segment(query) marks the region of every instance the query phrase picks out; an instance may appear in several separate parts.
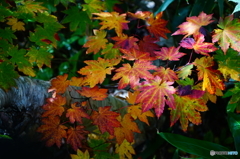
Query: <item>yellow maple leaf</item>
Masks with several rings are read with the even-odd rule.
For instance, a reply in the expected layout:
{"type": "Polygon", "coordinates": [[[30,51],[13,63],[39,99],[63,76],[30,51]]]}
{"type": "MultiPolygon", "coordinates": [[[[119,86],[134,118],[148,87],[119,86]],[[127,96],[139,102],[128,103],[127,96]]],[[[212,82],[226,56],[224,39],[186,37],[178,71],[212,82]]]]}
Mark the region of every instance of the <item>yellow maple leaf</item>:
{"type": "Polygon", "coordinates": [[[135,152],[131,144],[132,143],[129,143],[125,138],[121,145],[117,144],[116,143],[116,148],[115,152],[119,154],[120,158],[121,159],[132,159],[132,154],[135,154],[135,152]]]}
{"type": "Polygon", "coordinates": [[[228,67],[223,65],[219,65],[219,69],[218,69],[223,75],[225,79],[228,77],[230,77],[235,80],[238,81],[240,81],[240,72],[237,71],[228,67]]]}
{"type": "Polygon", "coordinates": [[[87,150],[84,152],[78,149],[77,150],[77,155],[73,154],[71,154],[71,159],[90,159],[90,156],[88,150],[87,150]]]}
{"type": "Polygon", "coordinates": [[[12,26],[12,30],[15,31],[22,31],[20,30],[25,31],[24,25],[26,24],[22,23],[24,22],[18,21],[18,19],[13,17],[14,18],[9,18],[7,24],[12,26]]]}

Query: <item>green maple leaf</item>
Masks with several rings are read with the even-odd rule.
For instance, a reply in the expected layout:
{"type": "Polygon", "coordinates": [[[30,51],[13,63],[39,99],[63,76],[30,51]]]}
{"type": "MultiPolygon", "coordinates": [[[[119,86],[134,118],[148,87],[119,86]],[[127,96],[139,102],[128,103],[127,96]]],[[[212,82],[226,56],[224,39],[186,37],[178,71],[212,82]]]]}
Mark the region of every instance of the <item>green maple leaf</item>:
{"type": "Polygon", "coordinates": [[[18,67],[18,70],[22,72],[27,75],[31,76],[35,76],[34,70],[32,69],[32,65],[28,60],[25,55],[26,55],[26,50],[22,49],[18,50],[18,48],[17,47],[13,47],[12,49],[8,51],[8,54],[13,57],[9,60],[15,65],[15,63],[18,67]]]}
{"type": "Polygon", "coordinates": [[[45,48],[35,49],[37,48],[31,47],[27,54],[25,55],[28,56],[29,56],[29,60],[32,64],[32,62],[36,62],[36,63],[39,68],[43,68],[42,67],[44,64],[49,67],[51,67],[51,60],[53,57],[53,55],[46,51],[48,50],[45,48]]]}
{"type": "Polygon", "coordinates": [[[0,64],[0,88],[2,88],[6,90],[13,86],[17,85],[16,84],[14,79],[18,78],[19,75],[18,74],[15,70],[14,72],[14,66],[9,63],[5,61],[1,63],[0,64]]]}
{"type": "Polygon", "coordinates": [[[4,39],[0,39],[0,51],[2,51],[0,55],[0,59],[1,58],[6,55],[8,54],[6,52],[11,46],[8,41],[4,39]]]}
{"type": "Polygon", "coordinates": [[[214,60],[215,58],[218,62],[219,66],[218,70],[223,74],[226,79],[228,76],[235,80],[240,81],[240,57],[238,52],[230,48],[230,49],[227,50],[227,55],[228,56],[224,55],[223,51],[219,50],[216,51],[216,55],[214,55],[214,60]]]}
{"type": "Polygon", "coordinates": [[[191,65],[184,66],[179,69],[179,71],[177,71],[178,75],[178,78],[180,78],[184,79],[188,77],[190,74],[191,76],[192,70],[191,69],[193,68],[193,64],[189,64],[191,65]]]}
{"type": "Polygon", "coordinates": [[[9,28],[4,28],[6,29],[0,29],[0,38],[8,40],[11,44],[12,43],[12,39],[16,39],[16,37],[13,33],[15,32],[13,31],[9,28]]]}
{"type": "Polygon", "coordinates": [[[70,2],[74,3],[75,0],[54,0],[54,4],[55,6],[59,4],[60,3],[62,3],[66,8],[70,2]]]}
{"type": "Polygon", "coordinates": [[[94,158],[97,159],[104,159],[113,158],[112,154],[109,153],[109,149],[110,143],[106,143],[104,140],[105,139],[90,139],[88,142],[89,146],[91,147],[94,152],[94,158]]]}
{"type": "Polygon", "coordinates": [[[175,94],[174,96],[176,105],[176,109],[171,109],[171,113],[170,111],[171,117],[170,115],[171,125],[169,126],[173,126],[176,122],[176,121],[180,119],[180,121],[183,131],[187,131],[187,129],[189,121],[197,125],[201,123],[201,117],[199,111],[204,112],[202,111],[207,111],[208,109],[205,102],[201,99],[199,98],[193,99],[186,95],[187,96],[179,96],[175,94]]]}
{"type": "Polygon", "coordinates": [[[183,81],[183,79],[175,81],[180,85],[185,86],[189,85],[193,86],[194,82],[194,80],[187,77],[187,79],[186,77],[183,81]]]}
{"type": "Polygon", "coordinates": [[[82,28],[84,30],[86,29],[86,25],[90,23],[91,23],[89,18],[86,12],[82,11],[80,11],[80,9],[76,6],[74,6],[67,10],[66,10],[62,12],[68,15],[63,19],[62,23],[70,23],[70,30],[73,31],[77,30],[77,28],[82,28]]]}
{"type": "Polygon", "coordinates": [[[86,11],[88,15],[91,19],[92,16],[92,13],[99,13],[101,11],[105,10],[105,6],[104,2],[103,2],[100,0],[84,0],[86,4],[81,5],[83,6],[83,11],[86,11]]]}
{"type": "Polygon", "coordinates": [[[236,12],[240,11],[240,1],[238,0],[228,0],[236,3],[238,4],[236,5],[234,10],[232,14],[234,14],[236,12]]]}
{"type": "Polygon", "coordinates": [[[8,17],[12,15],[13,14],[8,8],[1,6],[0,7],[0,21],[4,21],[6,17],[8,17]]]}

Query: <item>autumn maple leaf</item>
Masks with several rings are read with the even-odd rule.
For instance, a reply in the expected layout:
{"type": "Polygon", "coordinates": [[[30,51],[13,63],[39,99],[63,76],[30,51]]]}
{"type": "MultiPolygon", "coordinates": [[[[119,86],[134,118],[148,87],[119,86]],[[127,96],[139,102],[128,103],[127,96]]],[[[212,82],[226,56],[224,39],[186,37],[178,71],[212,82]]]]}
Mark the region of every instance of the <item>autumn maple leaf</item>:
{"type": "Polygon", "coordinates": [[[120,126],[120,122],[116,119],[119,115],[120,114],[112,111],[110,111],[111,106],[106,106],[104,107],[99,107],[99,111],[93,111],[92,116],[91,114],[92,121],[93,119],[93,124],[98,125],[99,128],[102,133],[107,132],[111,135],[115,134],[114,133],[114,128],[120,126]]]}
{"type": "Polygon", "coordinates": [[[200,33],[199,31],[202,26],[205,26],[213,22],[215,20],[211,20],[212,18],[212,14],[208,15],[206,13],[202,12],[197,16],[187,17],[186,21],[188,22],[185,22],[178,26],[179,30],[178,30],[171,35],[185,35],[184,38],[186,38],[186,37],[194,34],[195,35],[199,34],[200,33]]]}
{"type": "Polygon", "coordinates": [[[159,50],[160,50],[160,46],[155,42],[159,41],[159,39],[155,37],[151,37],[150,35],[146,35],[146,37],[145,35],[141,41],[140,39],[139,46],[139,50],[143,51],[144,52],[149,52],[151,56],[155,57],[155,55],[154,51],[159,50]]]}
{"type": "Polygon", "coordinates": [[[22,22],[17,20],[19,19],[13,17],[11,18],[9,18],[7,24],[12,26],[12,30],[15,31],[25,31],[24,25],[26,25],[22,22]]]}
{"type": "Polygon", "coordinates": [[[67,131],[67,143],[70,144],[75,151],[79,148],[83,147],[82,146],[83,141],[86,140],[86,136],[88,133],[88,131],[84,130],[84,127],[79,125],[75,127],[76,128],[70,127],[67,131]]]}
{"type": "Polygon", "coordinates": [[[95,55],[97,53],[101,50],[99,49],[104,49],[106,47],[106,43],[109,41],[105,38],[107,34],[104,30],[93,30],[95,36],[92,36],[88,37],[88,41],[82,46],[84,47],[88,47],[87,51],[86,52],[87,54],[93,52],[94,52],[95,55]]]}
{"type": "Polygon", "coordinates": [[[42,136],[41,140],[46,140],[46,146],[50,147],[51,146],[55,144],[60,148],[61,144],[62,144],[62,140],[63,138],[67,138],[67,134],[65,129],[67,129],[67,127],[61,124],[60,123],[60,118],[58,116],[54,116],[56,117],[44,118],[42,121],[44,124],[39,127],[38,126],[37,132],[39,132],[43,134],[43,138],[42,136]]]}
{"type": "Polygon", "coordinates": [[[175,100],[176,104],[176,109],[171,109],[170,115],[171,125],[169,126],[173,126],[176,122],[176,121],[180,119],[180,121],[183,131],[187,131],[188,123],[188,121],[192,122],[192,123],[197,125],[201,124],[201,116],[199,112],[199,111],[203,112],[208,110],[206,104],[203,99],[199,98],[191,98],[188,96],[182,96],[174,95],[175,100]]]}
{"type": "Polygon", "coordinates": [[[175,104],[173,95],[176,91],[174,87],[172,86],[171,85],[175,82],[171,82],[163,81],[159,76],[155,76],[155,78],[143,82],[141,87],[139,89],[141,92],[137,97],[136,103],[142,103],[142,108],[143,112],[145,112],[152,108],[155,108],[155,111],[158,118],[159,118],[162,113],[164,109],[165,103],[170,107],[170,108],[175,109],[175,104]]]}
{"type": "Polygon", "coordinates": [[[141,121],[147,124],[148,126],[149,124],[147,117],[154,117],[154,114],[150,111],[142,112],[142,105],[141,103],[137,104],[134,103],[136,103],[136,99],[139,93],[141,92],[137,91],[133,92],[135,93],[128,92],[128,97],[126,99],[129,104],[133,104],[132,105],[128,107],[127,111],[133,118],[135,121],[137,118],[141,121]]]}
{"type": "Polygon", "coordinates": [[[120,49],[120,50],[124,55],[121,57],[131,61],[136,60],[142,60],[151,61],[155,60],[155,58],[150,56],[150,53],[141,51],[140,50],[133,48],[129,48],[131,49],[120,49]]]}
{"type": "Polygon", "coordinates": [[[153,13],[149,11],[138,11],[135,13],[128,12],[128,14],[131,18],[138,19],[146,20],[150,18],[150,17],[153,18],[153,13]]]}
{"type": "Polygon", "coordinates": [[[124,29],[128,29],[128,27],[127,23],[129,23],[130,22],[126,20],[126,14],[123,14],[119,15],[119,13],[115,12],[110,12],[112,13],[106,12],[103,12],[99,13],[94,13],[92,14],[99,16],[94,18],[95,19],[99,19],[103,21],[100,24],[102,25],[100,29],[101,30],[106,29],[108,28],[109,30],[114,29],[115,29],[116,32],[119,37],[122,33],[123,28],[124,29]]]}
{"type": "Polygon", "coordinates": [[[47,100],[47,104],[43,105],[42,107],[45,111],[42,115],[42,117],[55,116],[61,116],[64,111],[65,111],[64,106],[66,103],[66,98],[62,96],[58,95],[54,98],[48,98],[47,100]]]}
{"type": "Polygon", "coordinates": [[[118,144],[122,144],[125,138],[128,142],[132,143],[134,141],[134,137],[133,132],[141,133],[141,132],[138,127],[136,123],[134,122],[132,117],[131,114],[128,113],[123,116],[125,117],[118,116],[117,119],[121,124],[121,126],[119,127],[115,127],[114,130],[114,135],[116,138],[118,144]]]}
{"type": "Polygon", "coordinates": [[[63,93],[65,92],[67,87],[69,86],[70,82],[71,81],[67,80],[68,76],[68,74],[63,74],[65,75],[60,75],[56,77],[57,78],[51,80],[51,87],[49,89],[51,90],[52,89],[56,90],[57,93],[63,93]]]}
{"type": "Polygon", "coordinates": [[[204,91],[206,90],[211,94],[215,94],[216,90],[216,88],[219,88],[220,90],[224,90],[225,88],[223,81],[220,78],[221,73],[217,70],[215,70],[211,67],[214,65],[213,58],[214,57],[203,57],[199,59],[198,58],[195,60],[193,64],[196,66],[197,66],[198,74],[198,80],[203,80],[202,90],[204,91]]]}
{"type": "Polygon", "coordinates": [[[129,49],[132,48],[139,49],[138,44],[136,42],[140,41],[136,38],[132,36],[130,36],[130,37],[124,34],[120,35],[122,36],[113,37],[111,38],[115,41],[117,41],[114,45],[115,48],[129,49]]]}
{"type": "Polygon", "coordinates": [[[156,66],[153,65],[152,66],[150,61],[144,61],[140,60],[135,62],[131,68],[131,65],[127,63],[128,64],[123,64],[123,67],[118,68],[116,71],[117,73],[113,76],[112,80],[116,80],[120,78],[121,78],[119,82],[118,88],[120,89],[125,88],[129,83],[132,89],[133,88],[139,84],[140,77],[146,80],[149,79],[153,79],[153,75],[147,70],[152,70],[156,69],[156,66]]]}
{"type": "Polygon", "coordinates": [[[153,73],[154,76],[158,76],[164,81],[168,81],[173,82],[178,79],[178,78],[175,72],[169,68],[165,69],[165,68],[161,66],[158,68],[154,70],[157,71],[153,73]]]}
{"type": "Polygon", "coordinates": [[[230,47],[239,52],[240,52],[240,24],[238,19],[236,18],[234,19],[232,14],[224,19],[220,18],[218,26],[221,29],[216,29],[214,30],[214,34],[212,37],[212,41],[214,42],[218,42],[225,55],[226,53],[228,48],[230,47]]]}
{"type": "Polygon", "coordinates": [[[67,115],[65,116],[69,118],[71,123],[74,123],[76,121],[80,123],[81,125],[82,123],[82,119],[83,117],[86,118],[90,119],[90,116],[85,112],[87,111],[84,111],[81,107],[77,107],[75,102],[74,104],[73,102],[73,104],[71,104],[71,108],[68,109],[66,114],[67,115]]]}
{"type": "Polygon", "coordinates": [[[81,94],[83,96],[92,98],[94,100],[104,100],[108,95],[107,93],[108,89],[99,89],[98,86],[96,86],[92,88],[86,87],[82,87],[82,90],[77,90],[77,92],[81,94]]]}
{"type": "Polygon", "coordinates": [[[167,36],[164,34],[169,33],[170,33],[170,29],[169,31],[166,27],[167,23],[167,21],[163,19],[161,19],[162,17],[162,13],[164,12],[161,12],[157,14],[155,18],[151,17],[148,19],[147,20],[147,24],[148,22],[149,26],[147,26],[147,28],[151,34],[152,33],[155,37],[159,38],[157,37],[162,37],[166,39],[167,39],[167,36]]]}
{"type": "Polygon", "coordinates": [[[78,72],[79,73],[83,75],[86,75],[86,82],[88,82],[91,88],[95,86],[95,85],[99,83],[101,84],[104,80],[106,78],[106,74],[111,74],[111,70],[114,70],[113,65],[116,65],[121,61],[117,60],[115,62],[112,58],[111,61],[107,59],[98,58],[98,60],[87,60],[83,62],[89,66],[86,66],[80,69],[78,72]]]}
{"type": "Polygon", "coordinates": [[[154,52],[156,56],[156,58],[158,58],[162,60],[178,61],[180,60],[178,59],[185,55],[185,53],[179,52],[180,47],[175,48],[174,46],[172,47],[163,47],[162,46],[161,51],[154,51],[154,52]]]}
{"type": "Polygon", "coordinates": [[[119,154],[120,155],[120,159],[126,159],[126,158],[130,159],[132,158],[132,154],[135,154],[135,151],[131,143],[129,143],[126,139],[120,144],[116,144],[116,148],[115,152],[119,154]]]}
{"type": "Polygon", "coordinates": [[[205,39],[203,34],[198,34],[196,35],[192,35],[194,36],[194,40],[193,38],[187,38],[183,39],[180,43],[180,47],[181,46],[188,49],[194,49],[194,50],[196,53],[208,56],[210,55],[208,53],[216,51],[217,49],[214,45],[213,43],[204,42],[205,39]]]}
{"type": "Polygon", "coordinates": [[[185,79],[186,78],[190,75],[191,75],[192,71],[191,69],[193,68],[193,64],[187,64],[189,65],[181,66],[182,67],[178,68],[177,73],[179,78],[185,79]]]}

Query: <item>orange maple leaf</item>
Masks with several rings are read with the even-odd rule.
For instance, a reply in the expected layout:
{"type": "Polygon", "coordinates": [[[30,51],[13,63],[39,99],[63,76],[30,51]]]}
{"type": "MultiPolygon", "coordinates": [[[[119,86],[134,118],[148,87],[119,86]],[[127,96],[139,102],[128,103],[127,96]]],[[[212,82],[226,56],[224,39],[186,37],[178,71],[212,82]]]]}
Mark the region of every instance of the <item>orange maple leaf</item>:
{"type": "Polygon", "coordinates": [[[122,144],[125,138],[129,143],[130,141],[130,143],[134,141],[133,131],[134,132],[141,133],[141,132],[138,127],[136,123],[134,122],[132,117],[131,114],[127,113],[128,114],[125,114],[123,118],[120,116],[117,117],[117,119],[121,124],[121,126],[119,127],[115,127],[114,130],[114,136],[116,136],[116,139],[118,144],[122,144]]]}
{"type": "Polygon", "coordinates": [[[205,39],[203,34],[198,34],[196,35],[192,35],[194,36],[194,40],[193,38],[187,38],[183,39],[180,43],[180,47],[181,46],[188,49],[194,49],[194,50],[196,53],[208,56],[210,55],[208,53],[216,51],[217,49],[214,45],[213,43],[204,42],[205,39]]]}
{"type": "Polygon", "coordinates": [[[93,120],[93,124],[98,125],[99,128],[102,133],[107,132],[111,135],[115,134],[114,133],[114,128],[120,126],[120,122],[116,119],[119,115],[120,114],[112,111],[110,111],[111,106],[106,106],[104,107],[99,107],[99,111],[93,111],[91,117],[93,120]]]}
{"type": "Polygon", "coordinates": [[[174,46],[172,47],[163,47],[162,46],[161,51],[154,51],[155,55],[156,53],[156,58],[158,58],[162,60],[178,61],[180,60],[178,59],[185,55],[185,53],[179,52],[180,46],[176,48],[174,46]]]}
{"type": "Polygon", "coordinates": [[[155,78],[150,80],[144,81],[140,87],[139,89],[141,92],[137,97],[136,103],[142,103],[142,108],[143,112],[145,112],[152,108],[155,108],[155,111],[158,118],[159,118],[162,113],[164,109],[165,103],[171,108],[175,109],[175,104],[173,95],[176,91],[174,87],[172,86],[171,86],[174,82],[163,81],[159,76],[155,76],[155,78]]]}
{"type": "Polygon", "coordinates": [[[88,41],[82,46],[84,47],[88,47],[87,51],[86,52],[87,54],[93,52],[94,52],[94,54],[98,53],[100,50],[101,49],[107,48],[106,47],[106,43],[109,41],[105,38],[107,34],[106,31],[102,30],[98,31],[100,30],[93,30],[93,32],[95,36],[92,36],[88,37],[88,41]]]}
{"type": "Polygon", "coordinates": [[[132,48],[138,49],[139,48],[137,43],[135,42],[139,41],[138,39],[132,36],[130,36],[130,37],[124,34],[120,35],[122,36],[113,37],[111,38],[115,41],[117,41],[114,45],[115,48],[129,49],[132,48]]]}
{"type": "Polygon", "coordinates": [[[60,148],[61,144],[62,144],[62,140],[63,138],[67,138],[67,134],[65,129],[67,129],[67,127],[63,125],[60,124],[60,118],[58,116],[54,116],[56,117],[44,118],[42,121],[44,124],[39,127],[38,126],[37,132],[39,132],[43,134],[43,138],[42,136],[41,140],[46,140],[46,146],[50,147],[51,146],[55,144],[60,148]]]}
{"type": "Polygon", "coordinates": [[[142,112],[142,104],[134,104],[136,103],[136,99],[139,93],[141,92],[137,91],[133,92],[135,93],[128,92],[128,97],[126,99],[129,104],[133,104],[132,105],[128,107],[127,111],[133,118],[134,119],[136,120],[137,118],[141,121],[147,124],[148,126],[149,124],[147,117],[154,117],[154,114],[150,111],[142,112]]]}
{"type": "Polygon", "coordinates": [[[94,18],[95,19],[99,19],[103,21],[99,24],[102,25],[100,29],[100,30],[107,29],[112,30],[110,29],[115,29],[116,32],[119,37],[122,33],[123,28],[124,29],[128,29],[128,27],[127,23],[129,23],[130,22],[126,20],[126,14],[123,14],[119,15],[119,13],[115,12],[110,12],[112,13],[106,12],[103,12],[99,13],[94,13],[92,14],[99,16],[94,18]]]}
{"type": "Polygon", "coordinates": [[[215,20],[211,20],[212,18],[212,14],[208,15],[206,13],[202,12],[197,16],[187,17],[186,21],[188,22],[185,22],[178,26],[179,29],[171,35],[185,35],[184,38],[186,38],[188,36],[195,34],[195,35],[200,33],[199,31],[202,26],[205,26],[213,22],[215,20]]]}
{"type": "Polygon", "coordinates": [[[218,26],[221,29],[216,29],[214,30],[214,34],[212,37],[212,41],[214,42],[218,42],[220,46],[224,53],[225,54],[230,46],[235,50],[239,52],[240,52],[240,35],[239,37],[240,31],[240,26],[239,19],[237,18],[234,19],[232,14],[224,19],[220,18],[220,20],[218,26]]]}
{"type": "Polygon", "coordinates": [[[71,81],[67,80],[68,76],[68,74],[63,74],[65,75],[60,75],[56,77],[57,78],[51,80],[51,87],[49,89],[57,90],[55,91],[58,93],[63,93],[65,92],[67,87],[69,86],[70,82],[71,81]]]}
{"type": "Polygon", "coordinates": [[[163,81],[168,81],[173,82],[178,79],[178,77],[175,72],[171,69],[169,68],[165,69],[165,68],[161,66],[158,68],[154,70],[157,71],[152,74],[155,76],[160,76],[158,77],[162,78],[163,81]]]}
{"type": "Polygon", "coordinates": [[[89,66],[86,66],[78,71],[79,74],[86,75],[86,82],[88,82],[91,88],[95,86],[95,85],[99,83],[101,84],[104,80],[106,78],[106,74],[111,74],[111,70],[114,70],[113,65],[117,65],[120,61],[112,63],[111,61],[115,61],[113,59],[109,60],[108,59],[98,58],[98,60],[87,60],[83,62],[89,66]]]}
{"type": "Polygon", "coordinates": [[[156,66],[153,65],[152,66],[150,61],[146,61],[141,60],[133,62],[134,63],[132,68],[131,65],[127,63],[128,64],[123,64],[123,67],[118,68],[116,71],[117,73],[113,76],[112,80],[116,80],[120,78],[121,78],[119,82],[118,88],[121,89],[125,87],[129,84],[130,84],[131,88],[133,88],[139,84],[139,82],[140,78],[147,79],[153,79],[153,75],[147,70],[152,70],[156,69],[156,66]]]}
{"type": "Polygon", "coordinates": [[[206,90],[211,94],[215,94],[216,92],[216,88],[219,88],[220,90],[224,90],[225,88],[223,81],[220,78],[221,73],[217,70],[215,70],[211,67],[214,65],[213,57],[203,57],[199,59],[198,58],[196,59],[195,60],[193,64],[196,66],[197,66],[198,74],[198,80],[203,80],[202,90],[204,91],[206,90]]]}
{"type": "Polygon", "coordinates": [[[167,36],[164,34],[169,33],[171,32],[166,28],[167,22],[166,20],[160,18],[162,18],[162,13],[164,12],[161,12],[157,14],[155,19],[152,17],[151,16],[148,20],[147,18],[147,24],[148,22],[149,26],[147,26],[147,28],[151,34],[152,33],[155,37],[162,37],[166,39],[167,39],[167,36]]]}
{"type": "Polygon", "coordinates": [[[156,59],[154,57],[150,57],[150,53],[141,51],[137,49],[133,48],[129,48],[131,49],[120,49],[120,50],[124,55],[121,57],[131,61],[136,60],[141,60],[152,61],[156,59]]]}
{"type": "Polygon", "coordinates": [[[171,125],[169,126],[173,126],[176,122],[176,121],[180,119],[180,121],[183,131],[187,131],[188,123],[188,121],[192,122],[192,123],[197,125],[201,123],[201,116],[199,112],[197,111],[202,111],[200,112],[207,111],[208,109],[203,99],[199,98],[191,98],[187,95],[183,96],[174,95],[176,104],[176,109],[171,109],[171,113],[170,111],[171,117],[170,115],[171,125]]]}
{"type": "Polygon", "coordinates": [[[91,98],[94,100],[103,100],[108,96],[107,91],[108,93],[108,89],[102,89],[100,88],[99,90],[98,86],[96,86],[92,88],[86,87],[82,87],[82,90],[77,90],[77,92],[81,94],[83,96],[91,98]]]}
{"type": "Polygon", "coordinates": [[[55,116],[61,116],[62,114],[65,110],[63,106],[66,104],[66,98],[61,96],[61,95],[56,94],[58,95],[54,98],[48,98],[47,100],[47,104],[43,105],[42,107],[45,111],[42,115],[42,117],[55,116]]]}
{"type": "Polygon", "coordinates": [[[81,126],[79,125],[75,127],[76,128],[70,127],[67,131],[67,143],[71,145],[74,150],[77,151],[77,149],[82,147],[82,144],[85,139],[86,141],[86,136],[88,133],[88,131],[84,130],[84,126],[81,126]]]}
{"type": "Polygon", "coordinates": [[[71,108],[68,109],[66,114],[66,118],[67,117],[69,118],[71,123],[74,123],[76,121],[80,123],[81,125],[82,123],[82,117],[90,119],[90,117],[81,107],[77,107],[76,104],[78,103],[73,103],[72,105],[71,103],[71,108]]]}
{"type": "Polygon", "coordinates": [[[151,17],[152,18],[153,17],[153,13],[149,11],[138,11],[135,13],[128,12],[128,14],[131,18],[138,19],[146,20],[150,18],[151,17]]]}

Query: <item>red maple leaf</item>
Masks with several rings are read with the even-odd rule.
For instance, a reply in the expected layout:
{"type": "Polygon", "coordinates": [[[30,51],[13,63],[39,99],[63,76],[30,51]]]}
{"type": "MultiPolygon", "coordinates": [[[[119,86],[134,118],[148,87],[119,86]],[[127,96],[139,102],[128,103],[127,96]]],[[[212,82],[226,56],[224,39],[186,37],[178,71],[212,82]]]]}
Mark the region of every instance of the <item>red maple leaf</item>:
{"type": "Polygon", "coordinates": [[[178,59],[185,55],[185,53],[179,52],[179,50],[180,46],[176,48],[173,46],[171,47],[163,47],[162,46],[161,51],[155,51],[154,53],[156,54],[156,58],[158,58],[162,60],[178,61],[180,60],[178,59]]]}
{"type": "Polygon", "coordinates": [[[98,86],[96,86],[92,88],[86,87],[82,87],[82,90],[77,90],[77,92],[81,94],[83,96],[92,98],[94,100],[104,100],[108,95],[107,93],[108,89],[104,89],[100,88],[99,90],[98,86]]]}
{"type": "Polygon", "coordinates": [[[42,136],[41,140],[46,140],[46,146],[50,147],[51,146],[55,144],[60,148],[61,144],[62,144],[62,140],[63,138],[67,138],[67,134],[65,129],[67,129],[67,127],[61,124],[60,123],[60,118],[58,116],[54,116],[56,117],[44,118],[42,121],[44,124],[39,127],[38,126],[37,132],[39,132],[43,134],[43,138],[42,136]]]}
{"type": "Polygon", "coordinates": [[[115,134],[114,133],[114,128],[120,126],[120,122],[116,119],[120,114],[112,111],[110,111],[111,106],[106,106],[104,107],[99,107],[99,110],[97,111],[93,111],[92,116],[91,114],[92,121],[93,119],[93,124],[98,125],[99,128],[102,133],[107,132],[111,135],[115,134]]]}
{"type": "Polygon", "coordinates": [[[148,52],[144,52],[134,48],[129,48],[131,49],[120,49],[121,52],[125,54],[121,57],[123,58],[127,58],[126,59],[131,61],[136,60],[141,60],[152,61],[156,59],[154,57],[150,57],[150,54],[148,52]]]}
{"type": "Polygon", "coordinates": [[[78,103],[73,103],[72,105],[71,103],[71,108],[68,109],[66,114],[66,118],[67,117],[69,118],[71,123],[74,123],[76,121],[80,123],[81,125],[82,123],[82,119],[83,117],[86,118],[90,119],[90,116],[85,112],[87,111],[84,111],[81,107],[77,107],[76,104],[78,103]]]}
{"type": "Polygon", "coordinates": [[[196,53],[208,56],[210,55],[208,53],[216,51],[217,49],[214,45],[213,43],[204,42],[205,39],[203,34],[196,34],[198,35],[194,35],[194,39],[192,38],[187,38],[183,39],[180,43],[180,47],[181,46],[188,49],[194,49],[194,50],[196,53]]]}
{"type": "Polygon", "coordinates": [[[139,43],[139,50],[143,51],[144,52],[149,52],[151,56],[155,57],[155,55],[154,51],[159,50],[160,50],[160,46],[155,42],[159,41],[159,39],[155,37],[151,37],[150,35],[146,35],[139,43]]]}
{"type": "Polygon", "coordinates": [[[128,64],[123,64],[123,67],[118,68],[116,71],[117,73],[113,76],[112,80],[116,80],[120,78],[121,78],[119,82],[118,88],[120,89],[125,88],[129,83],[132,89],[133,88],[139,84],[140,77],[146,80],[149,79],[153,79],[153,75],[147,70],[152,70],[156,69],[156,66],[153,65],[152,66],[150,61],[144,61],[140,60],[142,61],[135,61],[133,65],[133,67],[131,67],[131,65],[127,63],[128,64]]]}
{"type": "Polygon", "coordinates": [[[158,68],[154,70],[157,71],[152,74],[155,76],[160,76],[158,77],[162,78],[163,81],[168,81],[173,82],[178,79],[178,78],[175,72],[169,68],[165,69],[165,68],[161,66],[158,68]]]}
{"type": "Polygon", "coordinates": [[[147,28],[151,34],[152,33],[155,37],[162,37],[166,39],[167,39],[167,36],[164,34],[169,33],[171,32],[166,28],[167,22],[166,20],[162,19],[161,20],[163,12],[161,12],[157,14],[155,20],[152,16],[151,18],[147,19],[147,24],[148,22],[149,26],[147,26],[147,28]]]}
{"type": "Polygon", "coordinates": [[[134,48],[138,49],[138,44],[136,42],[140,41],[136,38],[132,36],[130,36],[130,37],[124,34],[120,35],[122,36],[113,37],[111,38],[115,41],[117,41],[114,45],[115,48],[119,48],[126,49],[134,48]]]}
{"type": "Polygon", "coordinates": [[[211,20],[212,18],[212,14],[208,15],[206,13],[202,12],[197,16],[187,17],[186,21],[188,22],[185,22],[178,26],[179,30],[178,30],[171,35],[185,35],[184,38],[185,38],[190,35],[194,34],[196,35],[200,33],[199,31],[202,26],[205,26],[213,22],[215,20],[211,20]]]}
{"type": "Polygon", "coordinates": [[[77,151],[77,149],[81,148],[82,147],[82,143],[83,143],[87,136],[86,136],[88,133],[88,131],[84,130],[84,127],[79,125],[75,127],[76,128],[71,127],[68,129],[67,134],[67,143],[71,145],[74,150],[77,151]]]}
{"type": "Polygon", "coordinates": [[[57,94],[58,95],[54,98],[48,98],[47,100],[47,104],[43,105],[43,107],[42,107],[45,111],[42,115],[42,117],[55,116],[61,116],[62,114],[65,110],[63,106],[66,104],[66,98],[61,96],[57,94]]]}
{"type": "Polygon", "coordinates": [[[137,98],[136,102],[138,103],[142,103],[142,107],[143,112],[145,112],[152,108],[155,108],[156,116],[159,118],[162,113],[164,109],[165,103],[170,107],[173,109],[175,109],[175,104],[173,95],[176,91],[174,87],[172,86],[171,85],[175,82],[170,82],[164,81],[158,76],[157,75],[154,79],[148,80],[143,82],[141,87],[138,89],[141,91],[137,98]]]}

